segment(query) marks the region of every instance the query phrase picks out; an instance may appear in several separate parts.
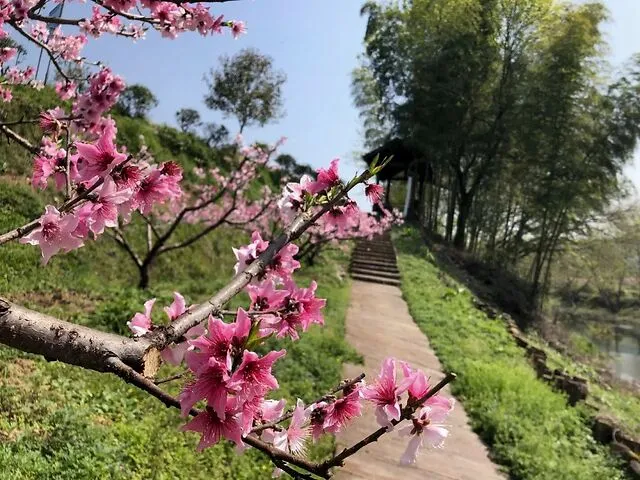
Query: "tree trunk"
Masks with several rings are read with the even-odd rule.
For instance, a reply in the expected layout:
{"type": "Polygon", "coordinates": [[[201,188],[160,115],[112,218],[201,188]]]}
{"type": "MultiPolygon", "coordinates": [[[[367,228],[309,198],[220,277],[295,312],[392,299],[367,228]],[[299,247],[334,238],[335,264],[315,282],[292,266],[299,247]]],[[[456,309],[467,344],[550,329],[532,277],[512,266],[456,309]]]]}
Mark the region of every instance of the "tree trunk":
{"type": "Polygon", "coordinates": [[[457,183],[453,177],[450,181],[450,185],[448,203],[448,207],[446,224],[446,228],[445,241],[450,243],[452,239],[453,233],[453,225],[455,212],[455,208],[457,195],[457,183]]]}
{"type": "Polygon", "coordinates": [[[472,204],[472,197],[463,191],[460,191],[459,200],[459,207],[456,225],[456,231],[453,243],[456,248],[463,250],[465,246],[466,234],[466,228],[472,204]]]}
{"type": "Polygon", "coordinates": [[[139,277],[138,288],[143,289],[147,289],[149,285],[150,279],[149,273],[150,265],[149,263],[144,263],[138,267],[139,273],[139,277]]]}
{"type": "Polygon", "coordinates": [[[436,235],[438,234],[439,226],[440,204],[442,188],[440,183],[441,181],[441,177],[436,175],[437,181],[435,188],[435,197],[432,215],[431,231],[436,235]]]}

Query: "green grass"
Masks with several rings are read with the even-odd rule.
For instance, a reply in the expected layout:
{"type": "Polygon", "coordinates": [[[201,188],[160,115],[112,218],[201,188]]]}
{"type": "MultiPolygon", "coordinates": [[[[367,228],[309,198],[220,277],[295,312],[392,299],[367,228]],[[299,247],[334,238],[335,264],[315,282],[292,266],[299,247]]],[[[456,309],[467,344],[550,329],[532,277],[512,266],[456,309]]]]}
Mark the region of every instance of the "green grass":
{"type": "Polygon", "coordinates": [[[502,319],[490,319],[473,306],[471,294],[452,280],[442,281],[443,273],[437,266],[415,232],[406,230],[396,238],[402,277],[402,290],[414,320],[425,333],[446,369],[456,372],[459,376],[452,388],[463,403],[475,430],[490,446],[493,457],[507,468],[514,479],[541,480],[609,479],[624,478],[624,474],[615,457],[606,449],[595,442],[591,436],[585,411],[567,406],[565,397],[537,379],[535,373],[507,331],[502,319]]]}

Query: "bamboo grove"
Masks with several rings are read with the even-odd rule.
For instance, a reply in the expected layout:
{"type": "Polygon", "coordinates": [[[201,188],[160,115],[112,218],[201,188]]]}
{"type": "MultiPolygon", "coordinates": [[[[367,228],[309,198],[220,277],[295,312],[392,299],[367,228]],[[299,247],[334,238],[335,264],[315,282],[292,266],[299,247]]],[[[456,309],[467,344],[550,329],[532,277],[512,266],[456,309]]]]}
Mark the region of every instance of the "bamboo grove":
{"type": "Polygon", "coordinates": [[[545,287],[553,260],[565,243],[588,232],[595,216],[603,214],[611,201],[626,193],[622,169],[633,155],[640,129],[640,56],[631,58],[620,72],[616,72],[605,62],[607,50],[603,29],[608,14],[602,3],[561,3],[550,0],[417,0],[401,2],[365,3],[361,12],[367,19],[365,50],[359,67],[353,72],[353,95],[363,121],[366,147],[376,148],[398,137],[417,154],[409,172],[417,179],[412,190],[415,220],[429,233],[528,280],[531,300],[539,297],[545,287]]]}

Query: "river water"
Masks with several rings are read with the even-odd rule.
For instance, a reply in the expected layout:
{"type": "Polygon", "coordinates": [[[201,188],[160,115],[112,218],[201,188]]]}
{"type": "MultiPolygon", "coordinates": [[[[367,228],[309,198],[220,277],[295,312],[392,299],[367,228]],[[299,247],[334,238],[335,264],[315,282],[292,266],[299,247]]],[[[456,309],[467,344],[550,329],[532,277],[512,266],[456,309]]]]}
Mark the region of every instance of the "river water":
{"type": "Polygon", "coordinates": [[[628,326],[618,326],[615,330],[615,334],[611,337],[606,339],[598,338],[592,338],[592,340],[603,352],[608,353],[611,357],[613,362],[612,366],[617,376],[623,380],[640,382],[640,332],[634,330],[628,326]]]}

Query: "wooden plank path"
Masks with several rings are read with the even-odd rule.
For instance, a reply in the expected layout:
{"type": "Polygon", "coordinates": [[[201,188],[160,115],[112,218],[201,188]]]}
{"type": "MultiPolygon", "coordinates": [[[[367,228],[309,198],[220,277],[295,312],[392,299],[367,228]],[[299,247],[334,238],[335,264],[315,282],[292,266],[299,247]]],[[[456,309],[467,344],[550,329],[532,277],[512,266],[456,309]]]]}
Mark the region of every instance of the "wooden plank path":
{"type": "MultiPolygon", "coordinates": [[[[486,448],[469,426],[467,417],[461,404],[457,402],[456,407],[446,423],[450,426],[450,434],[443,449],[422,449],[415,466],[399,466],[399,460],[406,447],[407,439],[399,437],[396,432],[389,433],[347,460],[344,467],[334,477],[340,480],[354,479],[379,480],[502,480],[506,478],[491,461],[488,457],[486,448]]],[[[351,300],[346,319],[346,340],[365,358],[364,370],[370,383],[377,376],[382,360],[390,355],[405,360],[431,377],[431,384],[435,384],[444,377],[440,363],[432,350],[426,337],[418,328],[411,317],[399,287],[353,280],[351,300]]],[[[377,428],[372,407],[368,406],[363,416],[337,436],[338,448],[350,445],[360,440],[377,428]]],[[[346,379],[356,376],[364,369],[361,365],[346,365],[344,375],[346,379]]],[[[451,395],[446,387],[443,394],[451,395]]]]}

